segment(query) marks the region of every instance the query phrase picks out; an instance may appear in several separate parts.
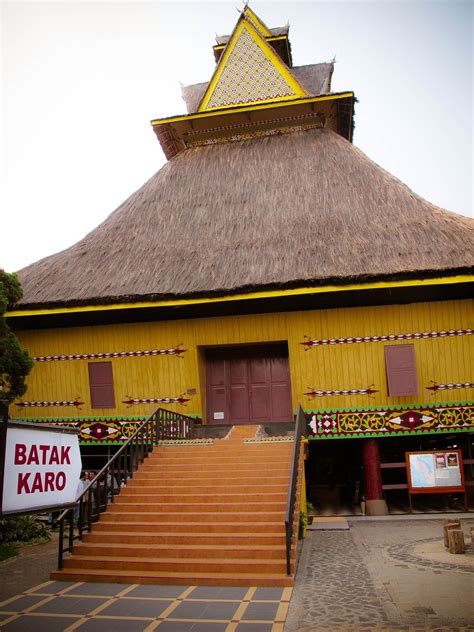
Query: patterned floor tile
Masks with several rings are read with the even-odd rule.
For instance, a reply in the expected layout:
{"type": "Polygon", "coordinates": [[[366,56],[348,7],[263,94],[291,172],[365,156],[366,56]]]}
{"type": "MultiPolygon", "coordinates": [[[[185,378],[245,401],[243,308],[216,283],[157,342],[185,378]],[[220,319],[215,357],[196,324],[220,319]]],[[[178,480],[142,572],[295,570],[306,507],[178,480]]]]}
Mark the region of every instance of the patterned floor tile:
{"type": "Polygon", "coordinates": [[[55,597],[46,603],[35,608],[34,613],[41,613],[73,614],[80,615],[88,614],[108,601],[108,598],[85,597],[79,597],[75,596],[71,597],[63,596],[55,597]]]}
{"type": "Polygon", "coordinates": [[[55,617],[45,616],[23,615],[9,623],[3,624],[1,628],[2,632],[63,632],[65,629],[78,620],[78,617],[55,617]]]}
{"type": "Polygon", "coordinates": [[[169,600],[139,599],[130,599],[124,598],[118,599],[100,611],[100,616],[147,617],[154,619],[160,617],[164,610],[174,602],[169,600]]]}
{"type": "Polygon", "coordinates": [[[82,583],[67,591],[67,595],[79,595],[96,596],[100,597],[105,596],[115,596],[127,588],[128,584],[92,583],[82,583]]]}
{"type": "Polygon", "coordinates": [[[248,605],[242,617],[242,620],[267,621],[274,621],[278,610],[279,603],[265,602],[253,602],[248,605]]]}

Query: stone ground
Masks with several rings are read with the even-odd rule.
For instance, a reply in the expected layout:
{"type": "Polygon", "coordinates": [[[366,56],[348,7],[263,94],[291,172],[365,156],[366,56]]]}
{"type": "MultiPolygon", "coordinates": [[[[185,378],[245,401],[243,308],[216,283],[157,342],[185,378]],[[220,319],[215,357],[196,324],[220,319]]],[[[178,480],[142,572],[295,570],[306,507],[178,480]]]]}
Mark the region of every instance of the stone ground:
{"type": "MultiPolygon", "coordinates": [[[[470,545],[464,555],[451,555],[444,550],[442,532],[442,519],[391,519],[385,520],[349,520],[350,530],[309,531],[303,546],[296,583],[285,626],[285,632],[302,632],[327,630],[474,630],[474,551],[470,545]]],[[[470,544],[469,530],[474,526],[474,516],[460,519],[466,542],[470,544]]]]}
{"type": "MultiPolygon", "coordinates": [[[[448,631],[474,630],[474,550],[469,546],[465,555],[451,555],[444,551],[442,539],[442,516],[436,519],[428,518],[349,519],[350,530],[309,531],[303,546],[295,588],[292,595],[284,632],[354,631],[367,632],[371,630],[448,631]]],[[[20,557],[0,562],[0,602],[8,601],[0,621],[0,631],[53,632],[52,621],[56,622],[55,631],[76,628],[133,632],[139,630],[212,631],[281,632],[287,607],[284,596],[248,593],[244,606],[238,606],[241,596],[237,594],[236,611],[228,623],[205,619],[203,613],[193,613],[196,619],[176,620],[182,600],[193,602],[185,607],[201,608],[202,601],[215,601],[224,597],[216,593],[213,597],[193,593],[181,597],[167,607],[176,609],[167,618],[133,619],[134,615],[124,611],[114,617],[99,609],[117,607],[108,603],[107,599],[122,600],[122,609],[131,607],[137,587],[125,587],[126,596],[109,596],[121,586],[59,584],[59,582],[47,584],[50,571],[55,567],[57,540],[45,544],[23,548],[20,557]],[[95,599],[103,600],[96,614],[71,613],[63,607],[74,602],[76,609],[95,599]],[[252,608],[266,609],[252,622],[252,608]],[[53,612],[55,604],[64,611],[53,612]]],[[[460,518],[466,536],[474,525],[474,515],[464,514],[460,518]]],[[[163,601],[162,594],[154,599],[163,601]]]]}
{"type": "Polygon", "coordinates": [[[51,541],[42,544],[34,545],[27,545],[21,547],[19,556],[0,562],[0,602],[10,597],[17,595],[34,586],[49,580],[50,573],[55,567],[57,558],[58,542],[58,533],[53,531],[51,541]]]}

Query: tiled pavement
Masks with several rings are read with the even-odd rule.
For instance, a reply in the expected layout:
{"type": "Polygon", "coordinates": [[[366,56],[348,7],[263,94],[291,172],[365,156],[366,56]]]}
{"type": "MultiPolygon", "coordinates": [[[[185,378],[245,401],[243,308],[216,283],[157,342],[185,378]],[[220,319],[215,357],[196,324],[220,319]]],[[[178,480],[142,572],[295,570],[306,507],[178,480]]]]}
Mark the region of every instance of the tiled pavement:
{"type": "MultiPolygon", "coordinates": [[[[295,589],[263,588],[228,588],[46,582],[32,570],[47,563],[38,555],[0,563],[0,608],[0,632],[60,632],[78,630],[82,632],[132,632],[157,630],[161,632],[263,632],[394,631],[449,631],[474,630],[474,553],[468,534],[474,522],[472,513],[460,516],[469,546],[465,555],[451,555],[445,552],[442,542],[442,515],[436,519],[423,517],[349,520],[350,530],[311,531],[304,543],[295,589]],[[16,574],[23,582],[18,584],[19,595],[14,596],[7,581],[16,574]],[[27,585],[42,582],[38,587],[24,590],[27,585]]],[[[51,549],[50,568],[54,567],[54,553],[51,549]]]]}
{"type": "Polygon", "coordinates": [[[292,592],[292,588],[166,586],[56,582],[47,582],[20,595],[9,599],[0,604],[0,632],[71,632],[75,630],[82,632],[151,632],[155,630],[162,632],[282,632],[292,592]]]}

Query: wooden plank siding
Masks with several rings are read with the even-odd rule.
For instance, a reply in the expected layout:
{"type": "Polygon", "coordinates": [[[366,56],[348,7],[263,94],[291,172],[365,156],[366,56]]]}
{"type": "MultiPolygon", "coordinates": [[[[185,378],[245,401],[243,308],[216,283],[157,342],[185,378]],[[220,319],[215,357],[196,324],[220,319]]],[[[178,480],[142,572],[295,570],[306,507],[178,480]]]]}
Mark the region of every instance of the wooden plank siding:
{"type": "Polygon", "coordinates": [[[72,400],[77,397],[85,404],[80,409],[72,407],[11,408],[14,416],[20,418],[122,416],[148,415],[158,404],[127,405],[122,401],[130,398],[177,397],[183,394],[190,399],[185,407],[179,404],[167,405],[170,409],[202,417],[205,413],[205,348],[210,346],[275,342],[288,342],[293,408],[301,401],[305,409],[353,408],[473,401],[473,388],[432,392],[426,389],[434,381],[441,383],[474,382],[474,336],[470,335],[406,341],[414,346],[419,387],[419,395],[407,397],[388,397],[383,349],[385,344],[403,344],[403,341],[329,345],[307,348],[301,344],[307,336],[314,339],[397,334],[473,328],[474,302],[470,299],[405,305],[381,306],[181,320],[146,323],[96,326],[19,332],[18,336],[33,356],[130,351],[173,348],[179,344],[188,351],[180,355],[112,358],[116,404],[116,409],[91,409],[87,364],[94,360],[37,361],[28,380],[28,390],[22,401],[72,400]],[[326,396],[311,398],[303,394],[309,390],[363,389],[372,386],[378,392],[373,395],[326,396]],[[195,394],[185,395],[189,389],[195,389],[195,394]]]}

